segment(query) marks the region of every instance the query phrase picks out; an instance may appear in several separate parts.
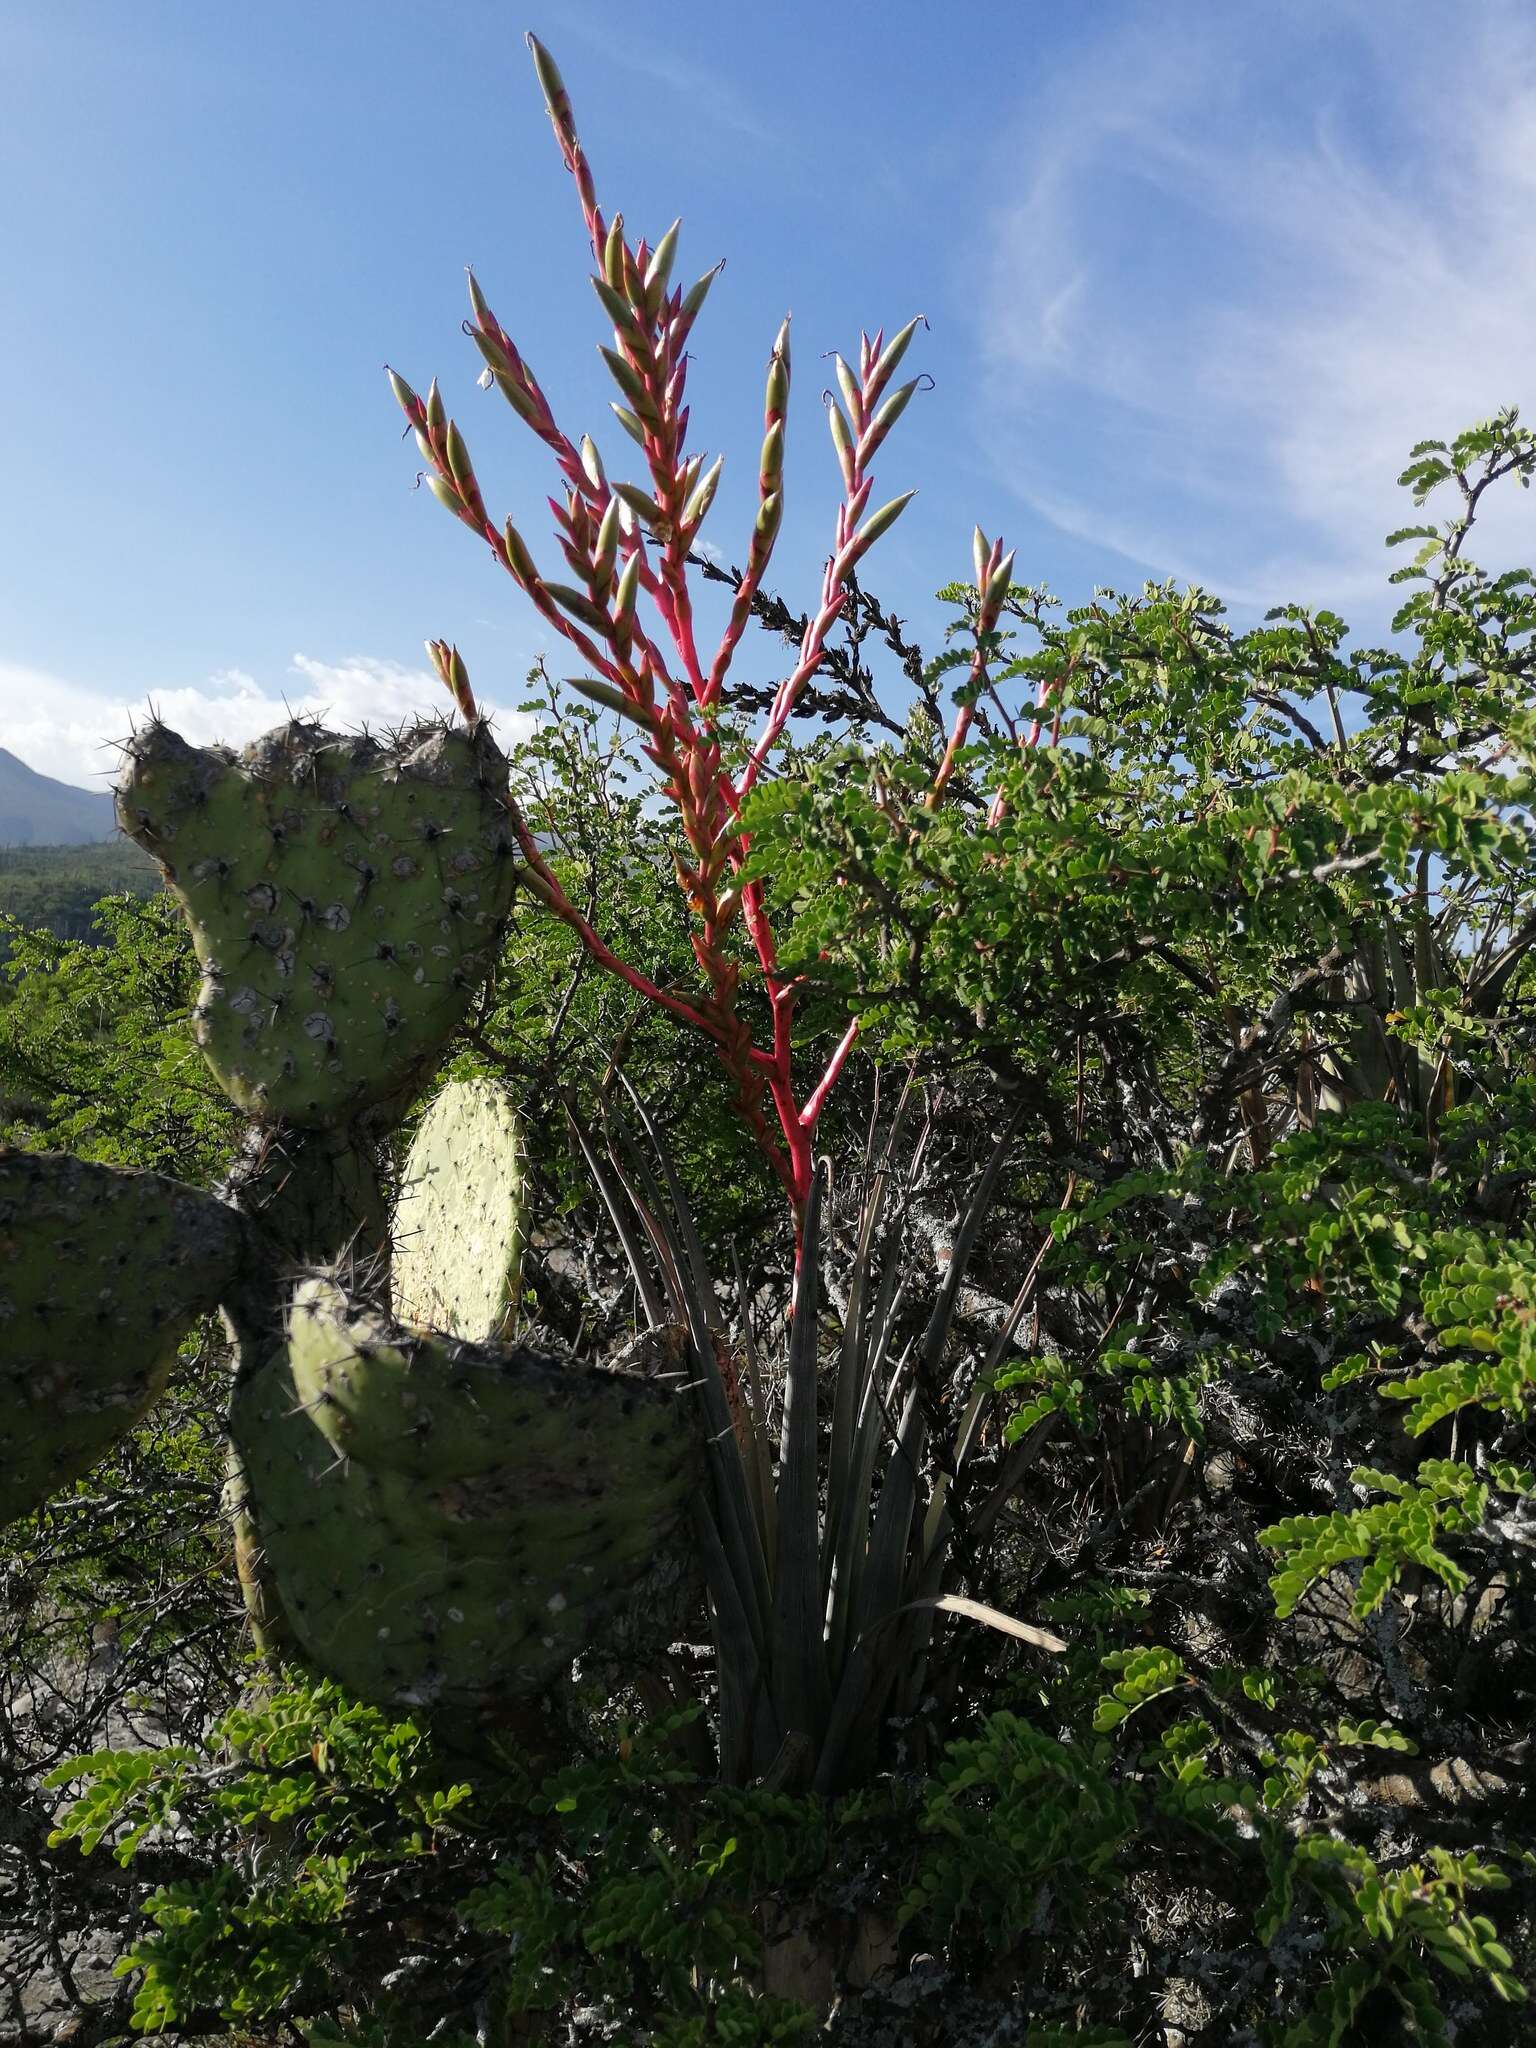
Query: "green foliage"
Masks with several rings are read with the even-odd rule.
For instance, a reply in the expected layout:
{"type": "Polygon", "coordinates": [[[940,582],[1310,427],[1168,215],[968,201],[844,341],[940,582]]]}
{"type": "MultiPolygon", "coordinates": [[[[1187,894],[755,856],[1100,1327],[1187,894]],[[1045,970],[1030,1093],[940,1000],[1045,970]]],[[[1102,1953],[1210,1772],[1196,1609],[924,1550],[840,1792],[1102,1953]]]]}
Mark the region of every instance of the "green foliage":
{"type": "MultiPolygon", "coordinates": [[[[132,843],[119,839],[96,844],[51,846],[0,847],[0,915],[22,929],[42,930],[60,939],[99,944],[105,942],[94,912],[101,899],[117,892],[140,898],[151,897],[162,885],[155,863],[132,843]]],[[[0,963],[9,955],[8,926],[0,926],[0,963]]]]}

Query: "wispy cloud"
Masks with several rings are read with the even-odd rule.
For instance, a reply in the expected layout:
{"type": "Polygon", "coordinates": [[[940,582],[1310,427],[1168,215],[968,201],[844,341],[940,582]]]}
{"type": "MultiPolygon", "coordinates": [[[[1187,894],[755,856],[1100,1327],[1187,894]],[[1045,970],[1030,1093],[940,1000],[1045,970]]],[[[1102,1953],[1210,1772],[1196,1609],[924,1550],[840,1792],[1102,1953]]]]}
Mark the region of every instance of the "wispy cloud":
{"type": "MultiPolygon", "coordinates": [[[[561,19],[561,36],[569,34],[617,65],[631,78],[644,78],[660,85],[687,105],[692,119],[761,144],[776,141],[776,133],[724,71],[675,57],[654,39],[617,41],[610,21],[603,20],[589,7],[566,0],[561,19]]],[[[650,29],[644,24],[639,33],[646,38],[650,29]]]]}
{"type": "MultiPolygon", "coordinates": [[[[387,729],[444,708],[441,685],[431,672],[364,655],[330,663],[296,653],[285,685],[275,688],[238,669],[219,672],[198,685],[169,685],[136,699],[117,698],[81,683],[0,660],[0,743],[37,771],[87,787],[102,788],[117,771],[116,743],[152,713],[196,745],[220,742],[240,746],[293,715],[318,718],[337,729],[387,729]]],[[[526,732],[529,719],[508,707],[482,703],[504,741],[526,732]]]]}
{"type": "MultiPolygon", "coordinates": [[[[1120,9],[1078,75],[1045,80],[1028,127],[1010,140],[1011,187],[992,224],[990,279],[984,301],[987,431],[1004,475],[1040,515],[1152,572],[1199,580],[1241,602],[1372,603],[1384,587],[1383,533],[1413,516],[1393,481],[1415,439],[1449,433],[1531,393],[1531,333],[1536,330],[1536,23],[1525,10],[1494,0],[1476,10],[1302,6],[1274,11],[1173,6],[1133,29],[1120,9]]],[[[1528,552],[1530,500],[1516,497],[1482,543],[1494,560],[1512,539],[1528,552]]]]}

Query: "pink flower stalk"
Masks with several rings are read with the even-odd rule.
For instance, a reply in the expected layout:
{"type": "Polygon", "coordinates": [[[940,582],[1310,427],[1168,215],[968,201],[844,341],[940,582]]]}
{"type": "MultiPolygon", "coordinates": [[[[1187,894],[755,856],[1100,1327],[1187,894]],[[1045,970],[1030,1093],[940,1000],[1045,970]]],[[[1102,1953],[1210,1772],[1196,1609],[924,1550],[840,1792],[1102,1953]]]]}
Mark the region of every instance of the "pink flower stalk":
{"type": "MultiPolygon", "coordinates": [[[[471,275],[472,336],[498,389],[553,455],[564,490],[548,500],[570,583],[546,576],[510,519],[499,527],[487,512],[462,434],[446,413],[435,381],[424,401],[392,371],[391,384],[417,439],[434,495],[484,540],[549,626],[576,649],[587,673],[569,679],[572,689],[636,726],[682,829],[676,874],[696,923],[692,941],[703,985],[693,1001],[661,988],[615,954],[564,892],[520,816],[513,819],[529,885],[607,970],[708,1037],[733,1087],[733,1103],[783,1186],[798,1225],[812,1183],[815,1126],[858,1035],[851,1022],[809,1094],[799,1097],[792,1063],[796,983],[783,974],[760,883],[738,879],[750,848],[739,811],[817,670],[846,600],[850,573],[909,503],[910,491],[870,512],[872,460],[921,381],[890,382],[920,322],[913,320],[892,338],[861,336],[858,370],[834,358],[840,396],[829,396],[829,422],[844,487],[817,608],[742,769],[732,775],[715,734],[733,660],[773,553],[782,518],[785,419],[791,382],[789,320],[782,325],[768,360],[756,514],[743,576],[718,645],[706,653],[698,647],[688,559],[715,495],[723,465],[687,451],[687,341],[720,265],[684,291],[671,282],[679,231],[675,221],[654,246],[629,243],[622,216],[604,218],[563,81],[547,51],[528,38],[555,135],[579,196],[596,270],[591,282],[614,333],[600,351],[620,394],[611,409],[644,458],[645,482],[610,481],[593,440],[572,441],[557,424],[543,390],[471,275]],[[759,1045],[738,1007],[740,969],[729,936],[740,918],[770,1006],[770,1042],[759,1045]]],[[[999,543],[988,551],[977,661],[1008,586],[999,543]]],[[[466,716],[473,716],[468,678],[456,649],[431,642],[434,663],[466,716]]],[[[952,740],[934,797],[942,792],[970,715],[952,740]]]]}

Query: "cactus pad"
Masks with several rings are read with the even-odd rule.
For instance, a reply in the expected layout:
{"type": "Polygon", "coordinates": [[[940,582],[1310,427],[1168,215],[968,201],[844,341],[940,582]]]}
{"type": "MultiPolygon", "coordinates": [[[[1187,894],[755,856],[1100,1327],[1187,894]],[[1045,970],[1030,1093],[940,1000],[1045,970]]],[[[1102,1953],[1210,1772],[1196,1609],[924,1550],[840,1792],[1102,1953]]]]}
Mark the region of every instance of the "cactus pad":
{"type": "Polygon", "coordinates": [[[259,1118],[313,1126],[340,1122],[407,1087],[457,1027],[488,967],[514,882],[504,803],[505,763],[485,729],[424,725],[388,744],[295,721],[235,754],[227,748],[196,749],[157,723],[136,734],[117,796],[118,818],[126,833],[158,859],[187,916],[204,976],[193,1014],[197,1038],[220,1084],[239,1106],[259,1118]]]}
{"type": "Polygon", "coordinates": [[[211,1197],[155,1175],[115,1169],[65,1156],[0,1150],[0,1526],[32,1510],[51,1493],[79,1477],[141,1418],[166,1387],[181,1338],[197,1317],[216,1306],[240,1259],[240,1225],[233,1213],[211,1197]]]}
{"type": "Polygon", "coordinates": [[[493,1081],[451,1081],[440,1092],[420,1124],[408,1156],[394,1218],[393,1288],[396,1313],[404,1322],[476,1343],[494,1342],[505,1336],[517,1298],[523,1239],[521,1148],[517,1120],[508,1093],[493,1081]]]}
{"type": "Polygon", "coordinates": [[[530,1349],[502,1350],[407,1334],[324,1280],[302,1286],[293,1311],[289,1349],[240,1384],[230,1416],[264,1562],[294,1638],[314,1664],[376,1702],[488,1708],[544,1688],[626,1610],[635,1586],[671,1539],[702,1479],[702,1445],[687,1392],[652,1381],[571,1368],[530,1349]]]}

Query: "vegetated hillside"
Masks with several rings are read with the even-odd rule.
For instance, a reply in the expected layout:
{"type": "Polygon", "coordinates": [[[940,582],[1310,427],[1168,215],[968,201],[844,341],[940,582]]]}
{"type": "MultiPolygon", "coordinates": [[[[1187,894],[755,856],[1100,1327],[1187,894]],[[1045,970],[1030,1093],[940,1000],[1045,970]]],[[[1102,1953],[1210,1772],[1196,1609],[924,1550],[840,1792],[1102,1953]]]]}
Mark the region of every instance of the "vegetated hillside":
{"type": "MultiPolygon", "coordinates": [[[[126,892],[146,898],[161,885],[156,863],[129,841],[120,837],[104,843],[0,847],[0,912],[65,939],[99,942],[102,936],[92,921],[92,908],[103,896],[126,892]]],[[[4,932],[0,930],[0,959],[8,953],[4,932]]]]}
{"type": "Polygon", "coordinates": [[[103,842],[112,839],[116,831],[111,797],[104,791],[83,789],[35,771],[9,751],[0,746],[0,848],[12,846],[56,846],[103,842]]]}

